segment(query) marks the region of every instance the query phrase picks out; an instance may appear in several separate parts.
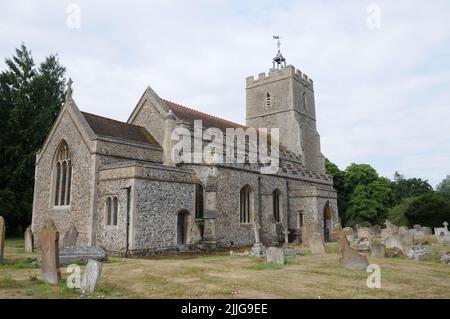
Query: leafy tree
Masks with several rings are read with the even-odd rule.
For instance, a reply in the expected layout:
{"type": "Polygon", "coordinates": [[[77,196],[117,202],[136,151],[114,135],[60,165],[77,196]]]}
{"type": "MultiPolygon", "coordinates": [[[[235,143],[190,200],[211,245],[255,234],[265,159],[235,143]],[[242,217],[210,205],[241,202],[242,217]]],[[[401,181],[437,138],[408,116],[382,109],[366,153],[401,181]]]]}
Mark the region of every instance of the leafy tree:
{"type": "Polygon", "coordinates": [[[428,226],[433,227],[440,227],[444,221],[450,220],[450,201],[441,195],[434,193],[429,193],[414,198],[408,206],[404,214],[408,221],[410,226],[415,224],[419,224],[428,226]]]}
{"type": "Polygon", "coordinates": [[[424,194],[431,193],[433,192],[433,188],[428,182],[427,180],[423,180],[419,178],[412,178],[406,179],[404,176],[397,172],[395,172],[394,176],[394,180],[391,186],[394,193],[395,201],[397,204],[401,203],[403,199],[409,198],[424,194]]]}
{"type": "Polygon", "coordinates": [[[377,225],[382,225],[388,214],[388,208],[393,205],[393,196],[389,180],[385,178],[379,178],[367,185],[361,184],[357,185],[352,193],[347,212],[347,216],[349,225],[362,224],[368,223],[372,225],[379,224],[377,225]]]}
{"type": "Polygon", "coordinates": [[[450,175],[447,175],[445,179],[441,180],[443,181],[437,185],[437,191],[443,196],[450,200],[450,175]]]}
{"type": "Polygon", "coordinates": [[[378,174],[374,168],[367,164],[357,164],[353,163],[347,167],[345,171],[345,187],[350,193],[359,185],[367,185],[372,182],[378,180],[378,174]]]}
{"type": "Polygon", "coordinates": [[[31,222],[32,201],[33,195],[35,154],[43,143],[62,105],[64,94],[64,78],[65,68],[60,65],[56,55],[50,55],[37,68],[29,50],[22,44],[20,48],[16,49],[16,54],[10,59],[5,59],[6,69],[0,73],[0,209],[6,220],[8,227],[15,231],[20,232],[31,222]]]}
{"type": "Polygon", "coordinates": [[[399,204],[389,209],[388,214],[388,220],[395,224],[399,226],[405,225],[409,225],[410,223],[406,217],[405,214],[406,211],[413,200],[413,198],[408,198],[410,199],[405,199],[399,204]]]}

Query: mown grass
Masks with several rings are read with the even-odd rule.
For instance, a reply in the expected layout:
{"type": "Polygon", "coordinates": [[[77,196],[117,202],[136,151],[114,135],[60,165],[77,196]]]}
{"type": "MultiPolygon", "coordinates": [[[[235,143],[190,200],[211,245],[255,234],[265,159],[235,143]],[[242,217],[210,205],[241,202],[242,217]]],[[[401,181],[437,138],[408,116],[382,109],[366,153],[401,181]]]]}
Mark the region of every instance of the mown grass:
{"type": "MultiPolygon", "coordinates": [[[[58,285],[51,285],[43,281],[40,272],[35,263],[38,255],[25,253],[23,249],[23,241],[17,240],[6,242],[5,264],[0,267],[0,298],[450,298],[450,266],[439,263],[440,256],[450,248],[442,245],[427,246],[433,254],[431,260],[425,262],[409,260],[405,258],[374,258],[369,256],[369,262],[379,265],[381,269],[382,289],[368,289],[366,283],[368,274],[365,270],[358,271],[343,269],[339,264],[338,244],[334,243],[326,244],[327,255],[312,255],[307,248],[300,246],[292,247],[300,250],[302,255],[298,257],[287,257],[286,265],[268,264],[265,259],[242,256],[230,257],[225,250],[217,254],[180,256],[174,255],[143,259],[110,258],[104,264],[98,288],[94,294],[82,294],[77,290],[68,288],[66,284],[67,275],[65,267],[60,269],[64,280],[58,285]]],[[[85,267],[81,266],[82,275],[85,267]]]]}

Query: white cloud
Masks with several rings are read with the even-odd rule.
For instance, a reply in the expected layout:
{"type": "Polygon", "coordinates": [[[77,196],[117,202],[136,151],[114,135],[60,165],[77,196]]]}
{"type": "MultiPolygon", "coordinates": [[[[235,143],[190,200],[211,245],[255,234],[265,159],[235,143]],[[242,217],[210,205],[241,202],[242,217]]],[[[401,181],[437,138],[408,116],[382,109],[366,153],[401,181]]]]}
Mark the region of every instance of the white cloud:
{"type": "Polygon", "coordinates": [[[126,120],[145,87],[150,84],[162,97],[238,122],[244,122],[245,106],[245,77],[269,70],[275,50],[271,35],[280,33],[283,37],[283,51],[289,62],[312,77],[315,83],[318,124],[324,154],[343,168],[351,162],[368,162],[385,175],[391,175],[396,169],[407,175],[426,178],[436,185],[450,170],[449,138],[450,126],[444,124],[450,115],[449,62],[440,52],[449,52],[450,26],[450,3],[436,0],[432,4],[416,1],[373,1],[381,7],[382,17],[380,30],[369,30],[366,25],[368,1],[295,1],[291,2],[257,1],[133,1],[21,1],[4,2],[0,16],[0,56],[8,58],[23,40],[38,61],[51,52],[57,52],[74,81],[75,98],[83,110],[126,120]],[[80,30],[66,28],[66,8],[69,3],[80,4],[82,21],[80,30]]]}

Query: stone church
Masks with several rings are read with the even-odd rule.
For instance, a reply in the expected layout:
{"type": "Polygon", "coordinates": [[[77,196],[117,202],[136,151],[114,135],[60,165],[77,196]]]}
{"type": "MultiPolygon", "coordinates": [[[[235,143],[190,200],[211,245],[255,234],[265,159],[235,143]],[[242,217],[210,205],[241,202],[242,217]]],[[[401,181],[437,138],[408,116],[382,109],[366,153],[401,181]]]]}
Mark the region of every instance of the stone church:
{"type": "Polygon", "coordinates": [[[73,99],[70,86],[63,106],[50,133],[36,156],[36,162],[32,228],[36,235],[47,218],[52,218],[61,236],[74,225],[79,233],[77,245],[95,245],[104,247],[110,254],[135,256],[191,249],[196,250],[249,245],[259,242],[268,245],[306,241],[310,232],[319,232],[325,241],[334,239],[334,227],[339,221],[336,197],[332,177],[326,174],[320,147],[320,137],[317,131],[313,80],[286,62],[279,51],[268,74],[246,78],[246,125],[241,125],[162,99],[149,87],[145,90],[127,121],[122,122],[81,111],[73,99]],[[274,174],[261,174],[259,163],[174,163],[171,159],[174,143],[170,135],[176,127],[193,130],[195,120],[201,120],[205,129],[213,127],[223,130],[227,128],[279,128],[279,167],[274,174]]]}

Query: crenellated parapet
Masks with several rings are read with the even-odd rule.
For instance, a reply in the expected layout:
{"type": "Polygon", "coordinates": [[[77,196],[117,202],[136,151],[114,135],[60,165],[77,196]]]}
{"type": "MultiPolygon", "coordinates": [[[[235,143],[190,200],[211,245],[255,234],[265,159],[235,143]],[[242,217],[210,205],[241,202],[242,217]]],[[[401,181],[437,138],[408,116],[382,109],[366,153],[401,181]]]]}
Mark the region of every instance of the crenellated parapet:
{"type": "Polygon", "coordinates": [[[246,87],[249,88],[254,87],[260,85],[266,84],[275,80],[282,79],[289,77],[293,77],[295,79],[299,82],[306,86],[308,86],[313,90],[313,80],[305,74],[291,65],[285,67],[280,69],[272,69],[267,73],[263,72],[259,74],[256,80],[254,76],[250,76],[246,78],[246,87]]]}

